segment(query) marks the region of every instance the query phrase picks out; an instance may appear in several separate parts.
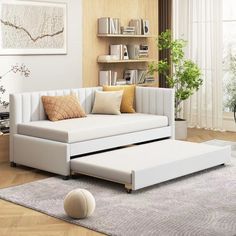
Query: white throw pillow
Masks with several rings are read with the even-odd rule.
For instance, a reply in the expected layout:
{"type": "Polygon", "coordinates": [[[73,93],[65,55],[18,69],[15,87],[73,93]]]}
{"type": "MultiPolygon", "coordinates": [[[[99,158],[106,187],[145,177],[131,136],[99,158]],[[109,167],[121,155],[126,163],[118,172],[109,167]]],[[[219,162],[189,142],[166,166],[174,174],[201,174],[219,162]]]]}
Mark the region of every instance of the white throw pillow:
{"type": "Polygon", "coordinates": [[[110,114],[117,115],[121,114],[120,109],[120,107],[122,99],[123,91],[114,91],[110,92],[96,91],[94,104],[93,106],[92,113],[103,114],[110,114]]]}

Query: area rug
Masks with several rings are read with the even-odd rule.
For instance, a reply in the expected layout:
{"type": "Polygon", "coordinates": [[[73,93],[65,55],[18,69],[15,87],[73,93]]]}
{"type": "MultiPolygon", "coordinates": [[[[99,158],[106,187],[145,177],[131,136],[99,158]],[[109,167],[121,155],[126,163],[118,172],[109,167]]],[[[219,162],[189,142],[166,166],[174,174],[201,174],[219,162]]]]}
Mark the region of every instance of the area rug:
{"type": "MultiPolygon", "coordinates": [[[[126,193],[121,185],[93,178],[83,177],[74,180],[64,181],[59,178],[55,177],[18,186],[0,190],[0,198],[44,213],[51,216],[100,232],[110,235],[139,236],[147,236],[151,235],[164,236],[180,236],[184,235],[197,236],[232,236],[236,234],[236,148],[233,152],[232,162],[231,165],[218,167],[214,168],[151,187],[129,194],[126,193]],[[87,219],[79,220],[73,220],[66,215],[63,209],[63,199],[68,192],[77,188],[83,188],[89,190],[94,196],[96,200],[96,209],[93,215],[87,219]]],[[[214,140],[207,143],[215,145],[225,145],[228,143],[214,140]]]]}

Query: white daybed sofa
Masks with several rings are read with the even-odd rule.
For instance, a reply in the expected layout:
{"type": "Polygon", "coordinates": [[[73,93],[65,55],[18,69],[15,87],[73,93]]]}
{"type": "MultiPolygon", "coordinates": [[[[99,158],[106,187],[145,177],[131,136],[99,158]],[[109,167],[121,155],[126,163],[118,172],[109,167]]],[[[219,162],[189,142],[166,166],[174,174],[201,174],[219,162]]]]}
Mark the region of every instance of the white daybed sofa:
{"type": "Polygon", "coordinates": [[[136,87],[135,108],[137,113],[133,113],[118,115],[100,115],[90,114],[93,105],[95,90],[102,90],[101,86],[92,88],[85,88],[28,93],[14,94],[10,94],[10,157],[11,165],[19,164],[59,174],[66,177],[70,175],[70,158],[76,156],[126,145],[164,138],[174,138],[174,92],[172,89],[136,87]],[[76,93],[88,116],[84,118],[65,120],[54,122],[47,120],[41,100],[41,96],[45,95],[54,96],[66,95],[72,93],[76,93]]]}

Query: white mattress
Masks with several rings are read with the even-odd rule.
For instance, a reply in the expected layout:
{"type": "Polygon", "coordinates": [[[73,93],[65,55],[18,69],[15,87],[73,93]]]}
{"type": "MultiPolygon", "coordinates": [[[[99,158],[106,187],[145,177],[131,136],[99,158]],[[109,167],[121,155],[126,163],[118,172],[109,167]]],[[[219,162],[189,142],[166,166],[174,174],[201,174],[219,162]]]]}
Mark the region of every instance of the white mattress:
{"type": "Polygon", "coordinates": [[[42,138],[62,142],[73,143],[77,142],[90,140],[105,137],[134,132],[156,128],[164,127],[168,126],[168,117],[164,116],[160,116],[147,114],[135,113],[130,114],[112,115],[99,115],[91,114],[84,118],[72,119],[65,120],[54,122],[47,120],[39,121],[35,121],[26,123],[18,124],[18,134],[42,138]]]}

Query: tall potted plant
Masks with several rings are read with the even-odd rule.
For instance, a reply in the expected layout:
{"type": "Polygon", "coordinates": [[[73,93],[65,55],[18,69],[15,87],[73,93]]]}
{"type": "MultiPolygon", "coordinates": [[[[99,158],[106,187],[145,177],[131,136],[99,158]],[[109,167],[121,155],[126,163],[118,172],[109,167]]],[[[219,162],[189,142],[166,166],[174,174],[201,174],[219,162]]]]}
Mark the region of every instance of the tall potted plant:
{"type": "Polygon", "coordinates": [[[171,30],[166,30],[165,32],[161,33],[158,39],[157,45],[159,50],[169,50],[170,54],[170,61],[166,58],[157,62],[153,62],[149,64],[148,69],[148,74],[153,75],[155,71],[165,76],[168,86],[175,89],[175,107],[176,135],[176,139],[185,139],[187,136],[187,124],[186,120],[181,119],[180,114],[182,106],[182,102],[187,99],[195,92],[199,89],[203,81],[201,77],[201,71],[197,64],[190,60],[185,58],[184,49],[186,45],[186,41],[179,39],[172,39],[171,30]]]}

